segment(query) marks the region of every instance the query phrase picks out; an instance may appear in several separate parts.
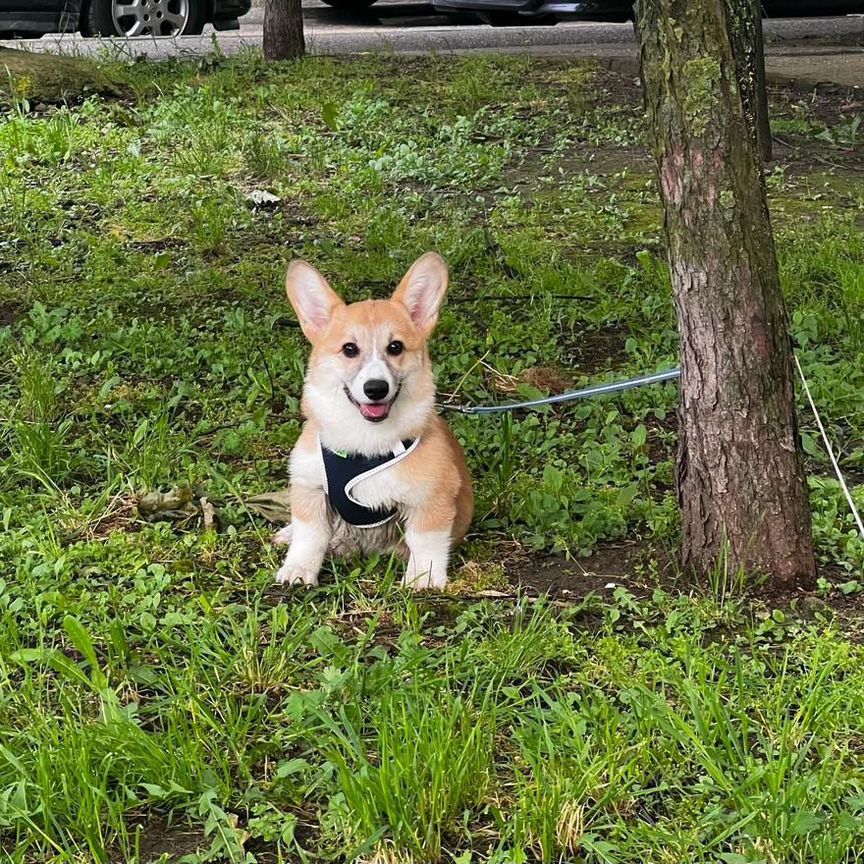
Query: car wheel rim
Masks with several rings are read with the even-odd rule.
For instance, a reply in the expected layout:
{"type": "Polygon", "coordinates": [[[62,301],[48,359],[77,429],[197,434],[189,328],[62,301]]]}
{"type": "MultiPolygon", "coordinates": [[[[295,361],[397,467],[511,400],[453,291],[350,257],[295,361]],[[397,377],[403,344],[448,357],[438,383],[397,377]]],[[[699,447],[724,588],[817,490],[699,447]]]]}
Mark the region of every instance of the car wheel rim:
{"type": "Polygon", "coordinates": [[[189,0],[124,0],[120,3],[116,0],[112,5],[112,15],[116,32],[124,36],[175,36],[183,33],[189,21],[189,0]]]}

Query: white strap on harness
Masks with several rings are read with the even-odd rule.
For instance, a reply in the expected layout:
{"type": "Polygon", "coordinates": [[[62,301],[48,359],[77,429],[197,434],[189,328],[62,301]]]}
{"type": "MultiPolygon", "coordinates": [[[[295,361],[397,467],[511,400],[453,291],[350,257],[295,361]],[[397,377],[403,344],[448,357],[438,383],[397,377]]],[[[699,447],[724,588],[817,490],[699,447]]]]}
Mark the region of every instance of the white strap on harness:
{"type": "Polygon", "coordinates": [[[380,472],[390,468],[410,454],[419,444],[420,439],[418,436],[407,449],[401,441],[393,448],[392,452],[394,458],[382,464],[355,477],[345,485],[345,492],[347,497],[356,504],[360,506],[366,506],[360,501],[356,499],[352,493],[357,484],[371,477],[380,472]]]}

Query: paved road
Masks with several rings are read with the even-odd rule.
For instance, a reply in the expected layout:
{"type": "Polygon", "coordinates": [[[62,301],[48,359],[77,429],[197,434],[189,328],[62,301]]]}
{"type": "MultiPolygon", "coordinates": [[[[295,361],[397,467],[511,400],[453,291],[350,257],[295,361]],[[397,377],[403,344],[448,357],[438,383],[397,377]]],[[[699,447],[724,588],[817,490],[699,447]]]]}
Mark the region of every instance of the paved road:
{"type": "MultiPolygon", "coordinates": [[[[534,53],[566,53],[576,55],[631,56],[633,51],[633,29],[631,23],[600,23],[586,22],[505,28],[488,27],[469,15],[449,16],[436,12],[430,2],[405,2],[401,0],[382,0],[365,12],[352,15],[332,9],[318,0],[304,0],[304,13],[309,51],[323,53],[348,53],[376,50],[390,50],[409,53],[477,50],[530,51],[534,53]]],[[[252,11],[242,19],[240,31],[215,33],[208,27],[203,35],[168,39],[104,40],[84,39],[79,36],[51,36],[24,44],[36,50],[50,50],[76,54],[96,54],[111,52],[126,55],[159,57],[206,53],[212,49],[214,38],[224,53],[233,54],[247,46],[260,46],[264,15],[259,1],[252,11]]],[[[782,51],[786,46],[845,46],[864,51],[864,15],[837,18],[777,19],[766,22],[766,40],[771,48],[782,51]]]]}

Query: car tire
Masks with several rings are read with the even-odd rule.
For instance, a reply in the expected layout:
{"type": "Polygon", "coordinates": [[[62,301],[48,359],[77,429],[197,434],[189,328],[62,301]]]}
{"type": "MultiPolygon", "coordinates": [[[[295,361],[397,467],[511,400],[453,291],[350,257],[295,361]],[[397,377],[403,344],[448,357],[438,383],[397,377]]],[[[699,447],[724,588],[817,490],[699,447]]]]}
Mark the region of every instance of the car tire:
{"type": "Polygon", "coordinates": [[[556,24],[557,20],[553,15],[527,16],[514,12],[486,11],[476,13],[484,23],[494,27],[537,26],[537,25],[548,26],[556,24]]]}
{"type": "Polygon", "coordinates": [[[355,11],[362,11],[368,8],[374,4],[377,0],[323,0],[324,3],[332,8],[347,12],[355,11]]]}
{"type": "Polygon", "coordinates": [[[207,3],[203,0],[90,0],[82,16],[81,31],[86,36],[168,36],[200,34],[207,19],[207,3]],[[133,13],[120,16],[115,20],[115,11],[124,6],[135,9],[133,13]]]}

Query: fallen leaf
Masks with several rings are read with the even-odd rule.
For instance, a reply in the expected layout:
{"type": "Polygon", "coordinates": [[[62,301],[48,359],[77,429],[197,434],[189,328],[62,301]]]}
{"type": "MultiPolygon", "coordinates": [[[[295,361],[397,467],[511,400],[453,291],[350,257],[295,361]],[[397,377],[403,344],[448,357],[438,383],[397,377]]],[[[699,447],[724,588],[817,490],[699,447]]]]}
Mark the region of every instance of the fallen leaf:
{"type": "Polygon", "coordinates": [[[179,520],[186,519],[197,514],[199,510],[193,502],[193,493],[191,489],[176,487],[169,492],[144,492],[137,501],[137,508],[140,515],[149,521],[170,520],[179,520]]]}
{"type": "Polygon", "coordinates": [[[272,206],[280,202],[281,198],[265,190],[255,189],[250,192],[246,195],[246,199],[259,206],[272,206]]]}
{"type": "Polygon", "coordinates": [[[263,493],[252,497],[246,500],[246,506],[251,510],[270,522],[284,524],[290,521],[290,492],[287,488],[278,491],[263,493]]]}

